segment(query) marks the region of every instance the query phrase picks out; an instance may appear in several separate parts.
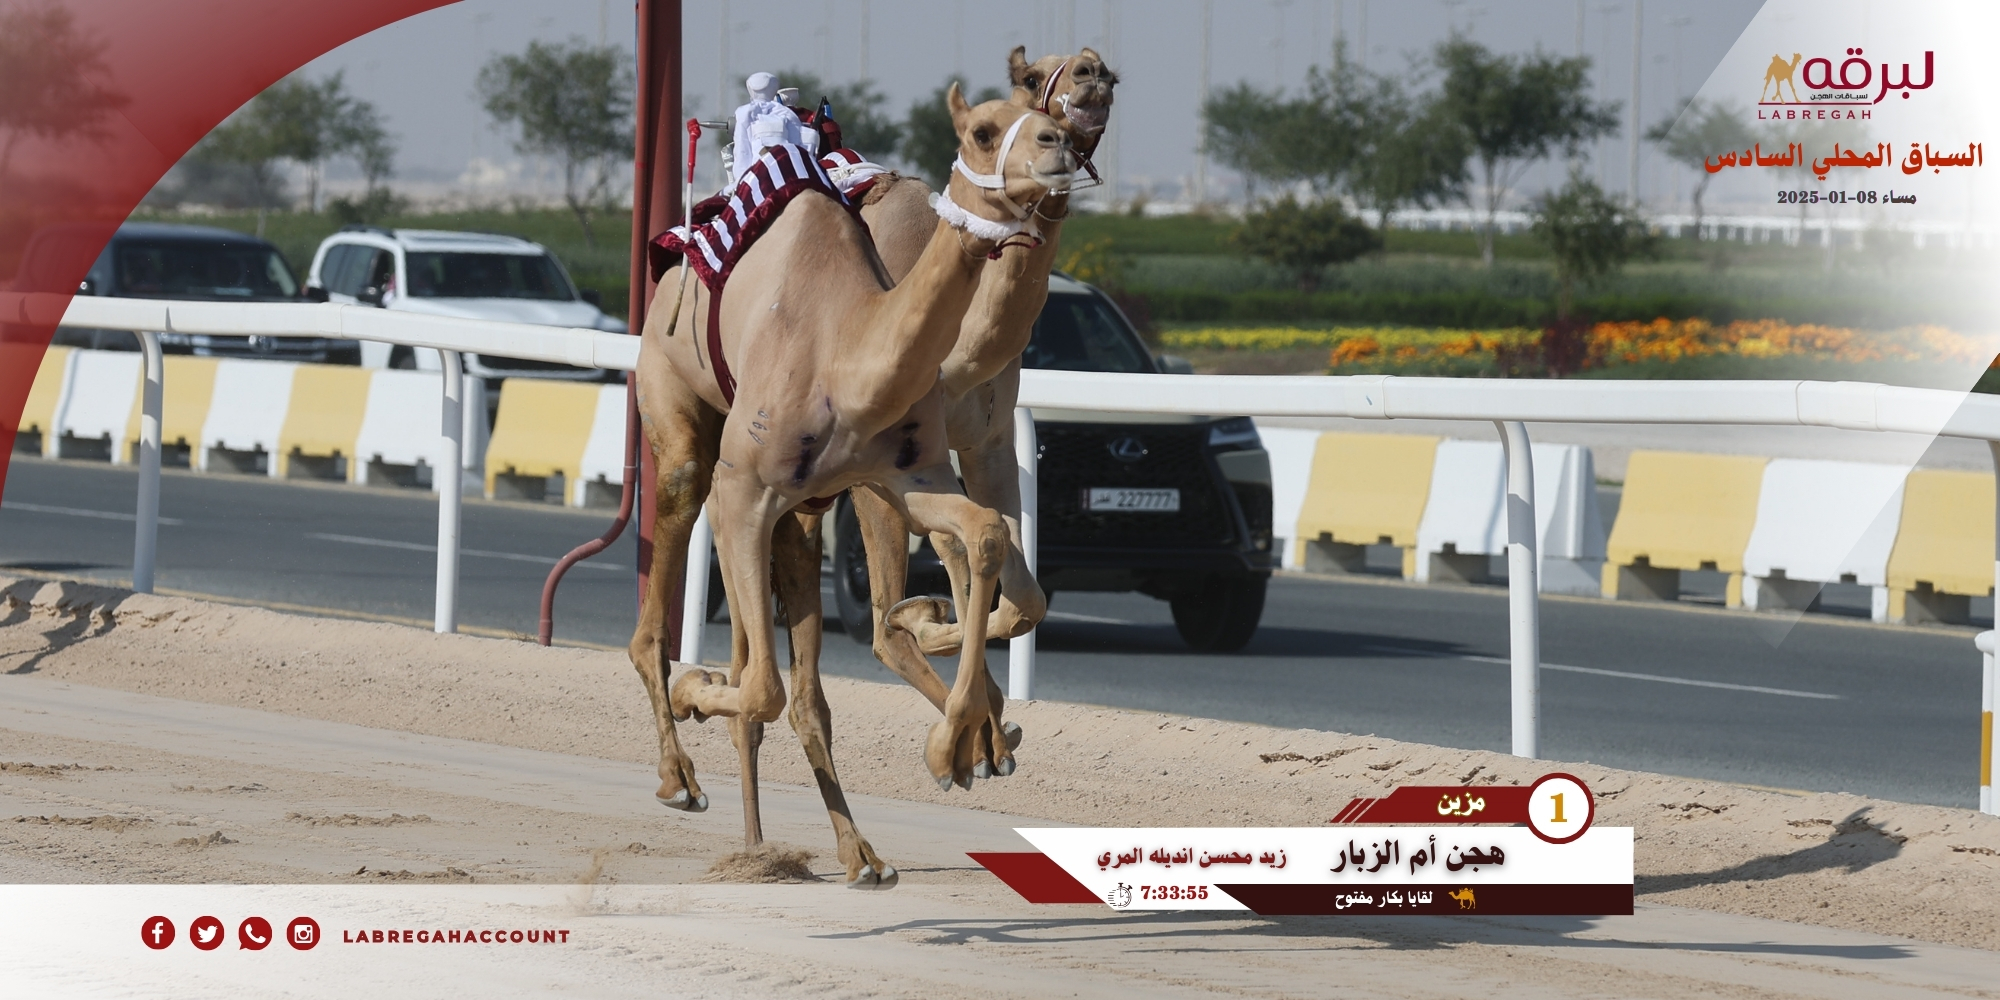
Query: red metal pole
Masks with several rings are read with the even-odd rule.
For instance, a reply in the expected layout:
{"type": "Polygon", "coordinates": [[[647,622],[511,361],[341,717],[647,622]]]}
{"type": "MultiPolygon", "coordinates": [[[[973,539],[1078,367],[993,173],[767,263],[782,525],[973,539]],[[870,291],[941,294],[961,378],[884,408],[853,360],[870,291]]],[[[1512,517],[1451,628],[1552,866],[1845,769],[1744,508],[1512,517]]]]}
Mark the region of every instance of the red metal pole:
{"type": "MultiPolygon", "coordinates": [[[[681,214],[681,166],[677,155],[680,141],[682,10],[680,0],[638,0],[636,7],[636,47],[635,154],[628,324],[635,336],[643,329],[646,310],[654,291],[645,251],[652,237],[679,221],[681,214]]],[[[554,596],[563,576],[574,563],[603,551],[621,535],[636,510],[644,512],[645,484],[653,481],[652,456],[643,439],[637,412],[635,376],[628,375],[626,460],[619,513],[605,534],[566,554],[546,579],[541,600],[539,641],[546,646],[552,641],[554,596]]],[[[639,517],[638,588],[642,600],[652,553],[650,517],[639,517]]],[[[677,606],[668,621],[679,622],[677,606]]]]}

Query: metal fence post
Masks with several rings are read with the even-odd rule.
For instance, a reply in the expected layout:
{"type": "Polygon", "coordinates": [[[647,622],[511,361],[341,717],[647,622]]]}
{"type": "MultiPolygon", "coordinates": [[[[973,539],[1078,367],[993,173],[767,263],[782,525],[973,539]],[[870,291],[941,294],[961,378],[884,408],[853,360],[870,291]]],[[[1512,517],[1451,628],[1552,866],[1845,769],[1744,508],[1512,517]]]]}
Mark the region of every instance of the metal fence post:
{"type": "Polygon", "coordinates": [[[157,550],[161,465],[163,399],[163,356],[158,332],[142,331],[138,335],[143,355],[144,372],[139,443],[139,468],[132,579],[132,589],[139,593],[150,593],[154,590],[157,550]]]}
{"type": "Polygon", "coordinates": [[[456,633],[463,479],[464,385],[461,355],[457,351],[441,350],[442,367],[441,422],[442,453],[433,471],[434,486],[439,494],[434,632],[456,633]]]}
{"type": "Polygon", "coordinates": [[[1996,664],[1995,631],[1989,630],[1976,635],[1975,646],[1983,655],[1982,684],[1979,810],[1989,815],[2000,814],[2000,807],[1996,807],[1993,791],[1994,754],[1993,725],[1996,681],[1996,664]]]}
{"type": "MultiPolygon", "coordinates": [[[[1978,635],[1975,641],[1976,648],[1983,654],[1981,722],[1981,740],[1979,806],[1982,813],[2000,814],[2000,802],[1995,801],[1993,785],[1996,757],[1993,729],[1996,694],[1996,687],[2000,687],[2000,669],[1995,666],[2000,660],[2000,649],[1996,649],[1996,630],[1988,630],[1978,635]]],[[[1995,515],[1995,584],[1996,606],[2000,606],[2000,489],[1996,489],[1995,515]]],[[[1989,441],[1988,446],[1995,468],[1996,481],[2000,481],[2000,441],[1989,441]]],[[[1996,629],[2000,628],[2000,621],[1996,621],[1996,629]]]]}
{"type": "Polygon", "coordinates": [[[1506,508],[1509,597],[1512,754],[1528,758],[1539,757],[1539,607],[1537,522],[1534,503],[1534,474],[1530,442],[1523,422],[1495,421],[1501,433],[1506,461],[1506,508]]]}
{"type": "MultiPolygon", "coordinates": [[[[1014,414],[1014,433],[1021,501],[1019,523],[1022,551],[1029,574],[1034,575],[1038,568],[1038,488],[1037,484],[1038,442],[1031,410],[1026,407],[1016,407],[1014,414]]],[[[1032,696],[1036,656],[1036,632],[1032,629],[1009,641],[1008,698],[1015,700],[1029,700],[1032,696]]]]}
{"type": "Polygon", "coordinates": [[[700,665],[706,624],[713,536],[705,505],[692,529],[688,545],[682,594],[682,616],[678,647],[678,659],[684,663],[700,665]]]}

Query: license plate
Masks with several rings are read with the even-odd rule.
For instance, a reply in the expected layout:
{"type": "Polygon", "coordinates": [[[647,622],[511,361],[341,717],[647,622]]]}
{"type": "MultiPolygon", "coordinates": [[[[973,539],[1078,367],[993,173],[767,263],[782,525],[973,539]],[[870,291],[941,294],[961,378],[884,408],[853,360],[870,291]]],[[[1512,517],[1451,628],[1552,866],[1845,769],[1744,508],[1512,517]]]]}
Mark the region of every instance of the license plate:
{"type": "Polygon", "coordinates": [[[1091,511],[1120,511],[1177,512],[1180,508],[1180,493],[1178,489],[1089,488],[1085,490],[1084,508],[1091,511]]]}

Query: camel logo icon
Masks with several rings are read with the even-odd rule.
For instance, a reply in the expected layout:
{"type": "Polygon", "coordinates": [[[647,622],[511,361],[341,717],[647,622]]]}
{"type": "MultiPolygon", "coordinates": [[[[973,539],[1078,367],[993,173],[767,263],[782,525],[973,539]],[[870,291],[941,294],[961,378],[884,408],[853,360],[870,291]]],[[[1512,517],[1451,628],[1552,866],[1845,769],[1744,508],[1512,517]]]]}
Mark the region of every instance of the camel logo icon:
{"type": "Polygon", "coordinates": [[[1469,886],[1447,894],[1448,897],[1456,900],[1461,910],[1476,910],[1477,906],[1473,891],[1469,886]]]}
{"type": "Polygon", "coordinates": [[[1782,87],[1791,86],[1793,102],[1801,102],[1793,78],[1796,70],[1803,57],[1800,53],[1795,53],[1789,62],[1779,55],[1774,55],[1765,73],[1764,85],[1759,94],[1759,102],[1764,103],[1765,93],[1769,92],[1774,101],[1781,99],[1782,87]]]}
{"type": "Polygon", "coordinates": [[[1132,901],[1132,887],[1128,884],[1120,882],[1116,887],[1106,894],[1106,898],[1109,905],[1116,909],[1123,909],[1129,907],[1132,901]]]}

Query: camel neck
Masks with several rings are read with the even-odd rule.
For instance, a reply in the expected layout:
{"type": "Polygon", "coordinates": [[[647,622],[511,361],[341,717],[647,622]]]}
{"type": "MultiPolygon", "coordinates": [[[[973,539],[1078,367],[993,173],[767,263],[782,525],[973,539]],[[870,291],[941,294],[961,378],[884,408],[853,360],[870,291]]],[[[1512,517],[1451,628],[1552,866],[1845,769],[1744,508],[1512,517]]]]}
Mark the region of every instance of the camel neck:
{"type": "Polygon", "coordinates": [[[905,277],[855,316],[844,340],[851,348],[849,360],[867,365],[876,375],[867,381],[888,395],[868,402],[894,419],[935,386],[938,371],[957,339],[960,325],[976,291],[984,258],[969,255],[961,246],[961,232],[940,220],[922,254],[905,277]]]}

